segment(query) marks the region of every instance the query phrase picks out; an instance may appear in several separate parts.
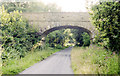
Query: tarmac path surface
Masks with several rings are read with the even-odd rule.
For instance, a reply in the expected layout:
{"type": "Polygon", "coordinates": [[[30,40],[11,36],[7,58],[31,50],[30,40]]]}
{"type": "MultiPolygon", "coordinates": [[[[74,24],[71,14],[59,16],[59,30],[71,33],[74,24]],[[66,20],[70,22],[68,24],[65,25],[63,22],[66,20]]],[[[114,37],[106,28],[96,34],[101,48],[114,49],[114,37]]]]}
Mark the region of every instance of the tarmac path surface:
{"type": "Polygon", "coordinates": [[[71,53],[72,47],[68,47],[70,48],[67,48],[58,52],[55,53],[49,57],[44,60],[37,63],[23,71],[24,72],[18,73],[21,74],[73,74],[73,71],[71,67],[71,53]]]}

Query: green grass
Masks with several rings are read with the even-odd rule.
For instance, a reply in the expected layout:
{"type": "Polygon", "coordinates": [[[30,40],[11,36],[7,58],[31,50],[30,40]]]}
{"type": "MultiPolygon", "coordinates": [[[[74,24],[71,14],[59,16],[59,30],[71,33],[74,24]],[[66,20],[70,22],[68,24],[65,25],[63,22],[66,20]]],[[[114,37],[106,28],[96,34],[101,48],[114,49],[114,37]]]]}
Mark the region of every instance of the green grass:
{"type": "Polygon", "coordinates": [[[1,57],[2,49],[0,44],[0,76],[1,76],[2,72],[2,62],[1,57]]]}
{"type": "MultiPolygon", "coordinates": [[[[2,72],[2,61],[0,56],[0,76],[1,76],[2,72]]],[[[1,52],[0,55],[1,57],[1,52]]]]}
{"type": "Polygon", "coordinates": [[[119,68],[118,61],[118,54],[114,54],[110,51],[108,51],[104,49],[101,47],[96,46],[93,46],[89,47],[85,47],[87,48],[79,47],[75,47],[72,49],[71,56],[72,64],[72,68],[75,74],[118,74],[120,71],[118,68],[119,68]]]}
{"type": "Polygon", "coordinates": [[[38,62],[43,60],[54,53],[61,50],[62,49],[58,49],[48,48],[50,49],[40,51],[36,50],[35,52],[30,52],[23,58],[17,60],[13,59],[7,62],[8,65],[2,67],[2,74],[17,74],[21,72],[27,68],[38,62]]]}

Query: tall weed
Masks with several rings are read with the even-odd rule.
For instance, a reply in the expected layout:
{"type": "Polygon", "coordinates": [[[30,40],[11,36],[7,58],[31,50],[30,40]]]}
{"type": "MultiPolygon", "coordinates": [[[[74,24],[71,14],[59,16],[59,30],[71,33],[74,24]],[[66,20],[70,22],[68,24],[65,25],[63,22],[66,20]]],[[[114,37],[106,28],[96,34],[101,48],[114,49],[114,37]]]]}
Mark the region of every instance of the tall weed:
{"type": "MultiPolygon", "coordinates": [[[[103,49],[102,47],[93,45],[94,46],[92,46],[88,48],[75,47],[73,48],[71,56],[72,56],[72,66],[75,73],[80,74],[78,73],[83,74],[118,74],[120,73],[118,59],[119,55],[115,53],[108,50],[103,49]],[[89,71],[86,71],[84,69],[80,67],[78,68],[77,67],[79,66],[80,66],[84,67],[88,65],[90,67],[89,70],[89,71]],[[92,71],[90,71],[91,68],[92,71]],[[79,72],[82,71],[84,72],[79,72]],[[77,66],[76,68],[75,66],[77,66]]],[[[86,70],[89,68],[87,67],[86,67],[86,70]]]]}

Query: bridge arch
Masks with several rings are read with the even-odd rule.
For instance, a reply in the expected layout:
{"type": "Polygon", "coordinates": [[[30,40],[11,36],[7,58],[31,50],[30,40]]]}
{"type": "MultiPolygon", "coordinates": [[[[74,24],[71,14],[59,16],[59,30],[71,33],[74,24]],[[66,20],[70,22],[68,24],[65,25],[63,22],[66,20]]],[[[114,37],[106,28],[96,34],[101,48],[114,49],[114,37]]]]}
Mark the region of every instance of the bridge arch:
{"type": "Polygon", "coordinates": [[[91,24],[90,17],[88,12],[42,12],[40,13],[23,13],[22,16],[23,16],[27,19],[28,19],[29,24],[34,25],[35,28],[38,29],[40,36],[42,33],[42,36],[44,36],[48,34],[50,32],[57,30],[69,28],[72,29],[79,29],[86,32],[90,35],[91,39],[93,39],[95,35],[96,29],[95,31],[95,27],[91,24]]]}
{"type": "Polygon", "coordinates": [[[91,40],[93,37],[93,33],[89,30],[83,27],[70,25],[65,25],[63,26],[59,26],[51,28],[45,31],[41,34],[41,38],[44,38],[42,40],[44,41],[46,36],[50,33],[57,30],[66,29],[75,29],[80,30],[78,31],[82,33],[83,32],[87,32],[90,36],[91,40]]]}
{"type": "Polygon", "coordinates": [[[94,33],[87,29],[83,27],[70,25],[65,25],[63,26],[59,26],[53,27],[44,31],[44,32],[40,34],[41,38],[40,42],[39,42],[35,45],[34,46],[32,49],[33,50],[34,49],[39,45],[44,47],[45,43],[45,37],[50,33],[57,30],[66,29],[78,29],[82,34],[82,32],[86,32],[90,35],[91,41],[94,37],[94,33]]]}
{"type": "Polygon", "coordinates": [[[39,33],[43,38],[44,41],[44,37],[51,32],[57,30],[70,28],[71,29],[76,29],[80,30],[79,29],[84,32],[87,32],[90,36],[92,41],[93,37],[94,38],[96,31],[95,27],[91,24],[90,16],[88,12],[43,12],[39,13],[22,13],[21,15],[29,21],[27,22],[31,25],[34,25],[35,28],[38,29],[39,33]]]}

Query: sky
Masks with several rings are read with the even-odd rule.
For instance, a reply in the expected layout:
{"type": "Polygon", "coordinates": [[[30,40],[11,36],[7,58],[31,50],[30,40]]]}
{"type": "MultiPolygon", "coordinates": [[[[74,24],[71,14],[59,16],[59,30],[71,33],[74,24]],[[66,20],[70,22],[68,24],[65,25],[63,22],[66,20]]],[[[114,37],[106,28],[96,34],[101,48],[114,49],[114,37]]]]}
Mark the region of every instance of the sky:
{"type": "Polygon", "coordinates": [[[40,0],[46,4],[51,3],[56,3],[60,8],[61,6],[62,11],[65,12],[86,12],[87,11],[86,6],[86,1],[84,0],[40,0]]]}

